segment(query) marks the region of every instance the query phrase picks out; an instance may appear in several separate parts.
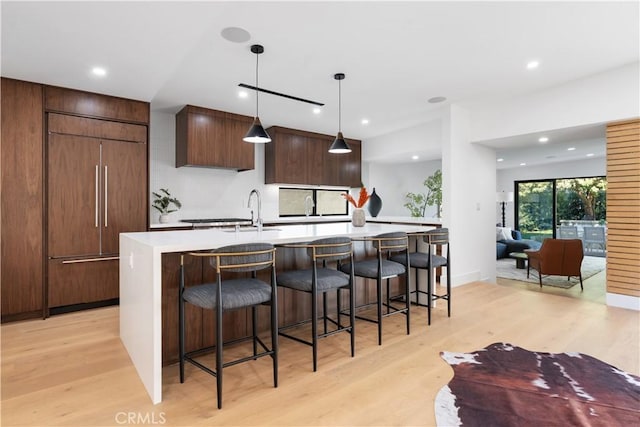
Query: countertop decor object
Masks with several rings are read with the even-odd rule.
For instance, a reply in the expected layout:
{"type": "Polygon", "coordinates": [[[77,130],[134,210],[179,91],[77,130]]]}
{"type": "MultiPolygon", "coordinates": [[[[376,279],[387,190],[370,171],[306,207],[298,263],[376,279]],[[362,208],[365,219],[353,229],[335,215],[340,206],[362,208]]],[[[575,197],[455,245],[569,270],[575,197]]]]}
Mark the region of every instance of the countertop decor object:
{"type": "Polygon", "coordinates": [[[350,194],[346,193],[342,193],[342,196],[352,204],[354,208],[352,215],[352,222],[353,226],[357,227],[361,227],[365,225],[366,221],[365,213],[363,209],[364,205],[369,201],[370,197],[365,186],[360,189],[358,200],[356,201],[350,194]]]}
{"type": "Polygon", "coordinates": [[[366,221],[366,217],[365,214],[364,209],[360,208],[356,208],[353,212],[352,217],[352,222],[353,226],[357,227],[361,227],[365,225],[366,221]]]}
{"type": "Polygon", "coordinates": [[[174,212],[178,210],[182,207],[181,203],[176,197],[172,197],[168,189],[161,188],[158,192],[151,192],[155,198],[151,206],[160,212],[159,223],[168,223],[169,219],[168,214],[174,212]],[[173,204],[174,208],[171,207],[173,204]]]}
{"type": "Polygon", "coordinates": [[[369,203],[368,208],[370,215],[375,218],[380,212],[382,208],[382,200],[378,194],[376,192],[375,187],[374,187],[369,199],[369,203]]]}

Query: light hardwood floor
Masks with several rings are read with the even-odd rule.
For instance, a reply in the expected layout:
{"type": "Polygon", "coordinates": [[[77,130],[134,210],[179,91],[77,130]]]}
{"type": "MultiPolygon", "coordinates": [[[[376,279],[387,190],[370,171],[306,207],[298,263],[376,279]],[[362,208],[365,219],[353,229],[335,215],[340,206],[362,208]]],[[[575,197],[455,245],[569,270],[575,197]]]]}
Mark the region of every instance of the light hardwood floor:
{"type": "Polygon", "coordinates": [[[534,292],[564,297],[581,299],[586,301],[590,301],[602,304],[606,304],[606,271],[602,271],[583,281],[583,291],[578,284],[568,289],[559,288],[545,285],[541,288],[538,283],[534,283],[508,279],[501,278],[497,278],[497,284],[518,289],[526,290],[534,292]]]}
{"type": "Polygon", "coordinates": [[[176,365],[164,369],[163,403],[152,405],[118,337],[118,307],[113,307],[2,326],[2,426],[107,426],[147,424],[181,426],[275,425],[292,426],[436,425],[433,405],[436,392],[452,378],[452,369],[438,356],[441,351],[474,351],[495,342],[507,342],[532,350],[550,352],[570,351],[587,353],[631,373],[640,374],[639,341],[639,312],[615,308],[580,298],[570,298],[543,290],[532,292],[512,286],[477,282],[453,289],[453,317],[447,318],[443,307],[435,309],[431,326],[427,328],[424,308],[414,307],[412,313],[412,334],[404,334],[404,317],[395,316],[385,319],[383,345],[376,345],[375,325],[357,322],[356,358],[349,358],[348,335],[339,334],[320,341],[318,372],[311,372],[311,348],[282,338],[280,354],[280,387],[273,389],[270,359],[265,358],[228,368],[224,372],[224,401],[222,410],[216,410],[215,379],[188,365],[186,383],[179,384],[176,365]]]}

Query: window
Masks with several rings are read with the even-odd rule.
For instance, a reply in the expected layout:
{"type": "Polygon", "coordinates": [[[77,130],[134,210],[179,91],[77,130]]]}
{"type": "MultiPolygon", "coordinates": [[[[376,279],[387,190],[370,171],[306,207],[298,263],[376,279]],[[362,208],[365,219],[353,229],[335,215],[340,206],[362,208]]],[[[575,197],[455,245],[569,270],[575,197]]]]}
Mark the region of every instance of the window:
{"type": "Polygon", "coordinates": [[[347,201],[340,195],[347,190],[314,189],[300,188],[279,188],[279,217],[294,216],[303,216],[308,214],[313,216],[348,215],[348,209],[347,201]]]}

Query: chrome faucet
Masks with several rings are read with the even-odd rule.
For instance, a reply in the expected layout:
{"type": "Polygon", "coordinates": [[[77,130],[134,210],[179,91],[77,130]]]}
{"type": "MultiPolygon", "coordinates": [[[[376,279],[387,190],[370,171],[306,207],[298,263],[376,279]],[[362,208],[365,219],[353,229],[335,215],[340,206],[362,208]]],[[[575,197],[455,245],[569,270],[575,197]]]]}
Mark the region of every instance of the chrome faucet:
{"type": "Polygon", "coordinates": [[[304,202],[304,206],[305,216],[308,217],[312,214],[315,204],[312,197],[309,195],[307,195],[304,202]]]}
{"type": "Polygon", "coordinates": [[[251,200],[253,195],[255,194],[257,199],[257,216],[254,221],[253,208],[251,211],[252,220],[252,224],[258,228],[258,232],[261,232],[263,223],[261,215],[261,198],[260,193],[257,189],[253,189],[250,193],[248,200],[247,207],[252,208],[251,200]]]}

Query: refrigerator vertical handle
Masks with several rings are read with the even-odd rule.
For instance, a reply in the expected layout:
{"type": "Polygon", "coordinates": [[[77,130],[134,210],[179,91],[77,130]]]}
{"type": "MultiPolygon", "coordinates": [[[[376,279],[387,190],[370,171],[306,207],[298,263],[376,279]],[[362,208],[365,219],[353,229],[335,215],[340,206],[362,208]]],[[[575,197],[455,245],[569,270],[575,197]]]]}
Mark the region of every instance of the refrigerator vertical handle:
{"type": "Polygon", "coordinates": [[[99,222],[99,170],[99,166],[95,164],[95,227],[97,228],[99,225],[98,220],[99,222]]]}
{"type": "Polygon", "coordinates": [[[105,228],[108,227],[108,165],[105,165],[104,168],[104,206],[105,204],[104,211],[104,218],[105,228]]]}

